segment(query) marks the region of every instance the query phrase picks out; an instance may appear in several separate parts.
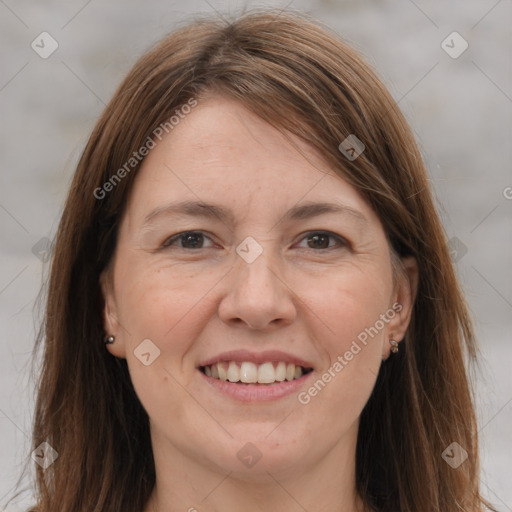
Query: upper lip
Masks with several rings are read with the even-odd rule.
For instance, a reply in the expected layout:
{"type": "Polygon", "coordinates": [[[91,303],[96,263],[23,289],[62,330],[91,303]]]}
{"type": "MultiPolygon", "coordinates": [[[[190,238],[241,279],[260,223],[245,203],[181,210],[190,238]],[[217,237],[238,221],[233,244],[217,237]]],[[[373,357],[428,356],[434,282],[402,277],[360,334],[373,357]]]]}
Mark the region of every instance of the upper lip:
{"type": "Polygon", "coordinates": [[[281,361],[288,363],[292,363],[297,366],[301,366],[305,368],[313,368],[313,365],[309,362],[294,355],[278,350],[269,350],[261,352],[254,352],[247,350],[234,350],[224,352],[203,361],[197,365],[200,367],[212,365],[219,362],[233,361],[236,362],[252,362],[256,364],[261,364],[266,362],[281,361]]]}

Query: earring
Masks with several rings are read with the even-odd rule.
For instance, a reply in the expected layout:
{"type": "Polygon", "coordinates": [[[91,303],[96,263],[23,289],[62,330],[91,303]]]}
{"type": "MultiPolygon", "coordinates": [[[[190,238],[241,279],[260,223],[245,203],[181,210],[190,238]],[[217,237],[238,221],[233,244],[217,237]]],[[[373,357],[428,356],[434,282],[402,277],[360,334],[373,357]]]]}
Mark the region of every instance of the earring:
{"type": "Polygon", "coordinates": [[[392,345],[391,350],[391,352],[396,353],[399,351],[398,344],[399,343],[395,340],[390,340],[390,344],[392,345]]]}
{"type": "Polygon", "coordinates": [[[115,340],[115,338],[112,334],[104,339],[104,345],[113,344],[115,340]]]}

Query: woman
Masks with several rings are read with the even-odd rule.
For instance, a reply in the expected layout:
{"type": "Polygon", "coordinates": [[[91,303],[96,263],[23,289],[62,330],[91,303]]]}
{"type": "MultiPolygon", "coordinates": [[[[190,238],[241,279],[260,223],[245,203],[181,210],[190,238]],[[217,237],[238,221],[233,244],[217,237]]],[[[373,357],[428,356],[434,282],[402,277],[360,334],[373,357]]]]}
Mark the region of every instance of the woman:
{"type": "Polygon", "coordinates": [[[388,92],[360,56],[324,28],[299,14],[266,11],[244,15],[230,24],[208,20],[194,22],[167,37],[135,64],[96,125],[77,168],[58,231],[52,264],[44,329],[44,363],[39,386],[34,429],[38,511],[282,511],[481,511],[485,506],[479,494],[478,453],[475,418],[464,360],[475,356],[476,347],[470,317],[450,260],[445,234],[436,212],[422,159],[407,124],[388,92]]]}

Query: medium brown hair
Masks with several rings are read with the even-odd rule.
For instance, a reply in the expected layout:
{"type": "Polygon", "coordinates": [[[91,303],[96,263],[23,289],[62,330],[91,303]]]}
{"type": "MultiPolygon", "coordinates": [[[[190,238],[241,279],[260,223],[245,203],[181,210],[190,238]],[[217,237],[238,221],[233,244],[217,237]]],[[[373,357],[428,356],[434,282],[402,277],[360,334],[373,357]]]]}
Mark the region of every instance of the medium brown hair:
{"type": "Polygon", "coordinates": [[[415,256],[419,271],[418,289],[410,323],[399,353],[382,364],[374,390],[360,417],[356,462],[356,486],[368,509],[383,512],[472,512],[484,510],[480,494],[476,422],[465,362],[474,359],[476,350],[472,322],[450,258],[447,239],[435,208],[421,155],[403,115],[375,73],[349,45],[303,14],[265,10],[249,13],[229,22],[207,19],[194,21],[165,38],[138,61],[121,84],[96,125],[78,164],[57,232],[49,281],[45,319],[36,346],[43,347],[43,363],[38,389],[33,435],[34,449],[46,440],[60,455],[47,470],[37,467],[36,512],[141,512],[156,482],[147,416],[133,389],[126,362],[105,351],[102,312],[104,304],[98,280],[112,258],[121,217],[140,164],[136,165],[100,200],[94,195],[152,135],[153,131],[187,101],[214,92],[239,101],[273,126],[301,137],[320,153],[339,176],[354,186],[379,215],[389,241],[395,275],[401,257],[415,256]],[[455,470],[442,459],[442,452],[454,441],[467,451],[469,458],[455,470]],[[355,160],[348,159],[337,146],[352,133],[365,144],[365,151],[355,160]]]}

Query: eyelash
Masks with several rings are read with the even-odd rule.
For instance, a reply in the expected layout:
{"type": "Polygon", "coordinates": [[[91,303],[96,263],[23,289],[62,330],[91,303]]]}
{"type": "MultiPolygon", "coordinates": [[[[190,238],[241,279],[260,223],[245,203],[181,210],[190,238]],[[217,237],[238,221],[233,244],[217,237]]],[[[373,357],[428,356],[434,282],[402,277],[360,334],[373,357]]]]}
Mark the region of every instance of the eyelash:
{"type": "MultiPolygon", "coordinates": [[[[163,248],[171,248],[175,241],[177,241],[187,235],[202,235],[206,238],[211,239],[210,237],[206,235],[204,231],[185,231],[172,236],[165,241],[162,245],[163,248]]],[[[333,233],[326,231],[309,231],[299,240],[301,241],[315,235],[327,236],[335,239],[344,247],[349,247],[349,243],[343,238],[333,233]]],[[[330,251],[336,247],[329,247],[327,248],[322,248],[317,250],[313,249],[315,252],[330,251]]],[[[198,251],[201,249],[207,249],[210,247],[195,249],[190,249],[183,247],[178,247],[178,249],[186,250],[191,251],[198,251]]]]}

